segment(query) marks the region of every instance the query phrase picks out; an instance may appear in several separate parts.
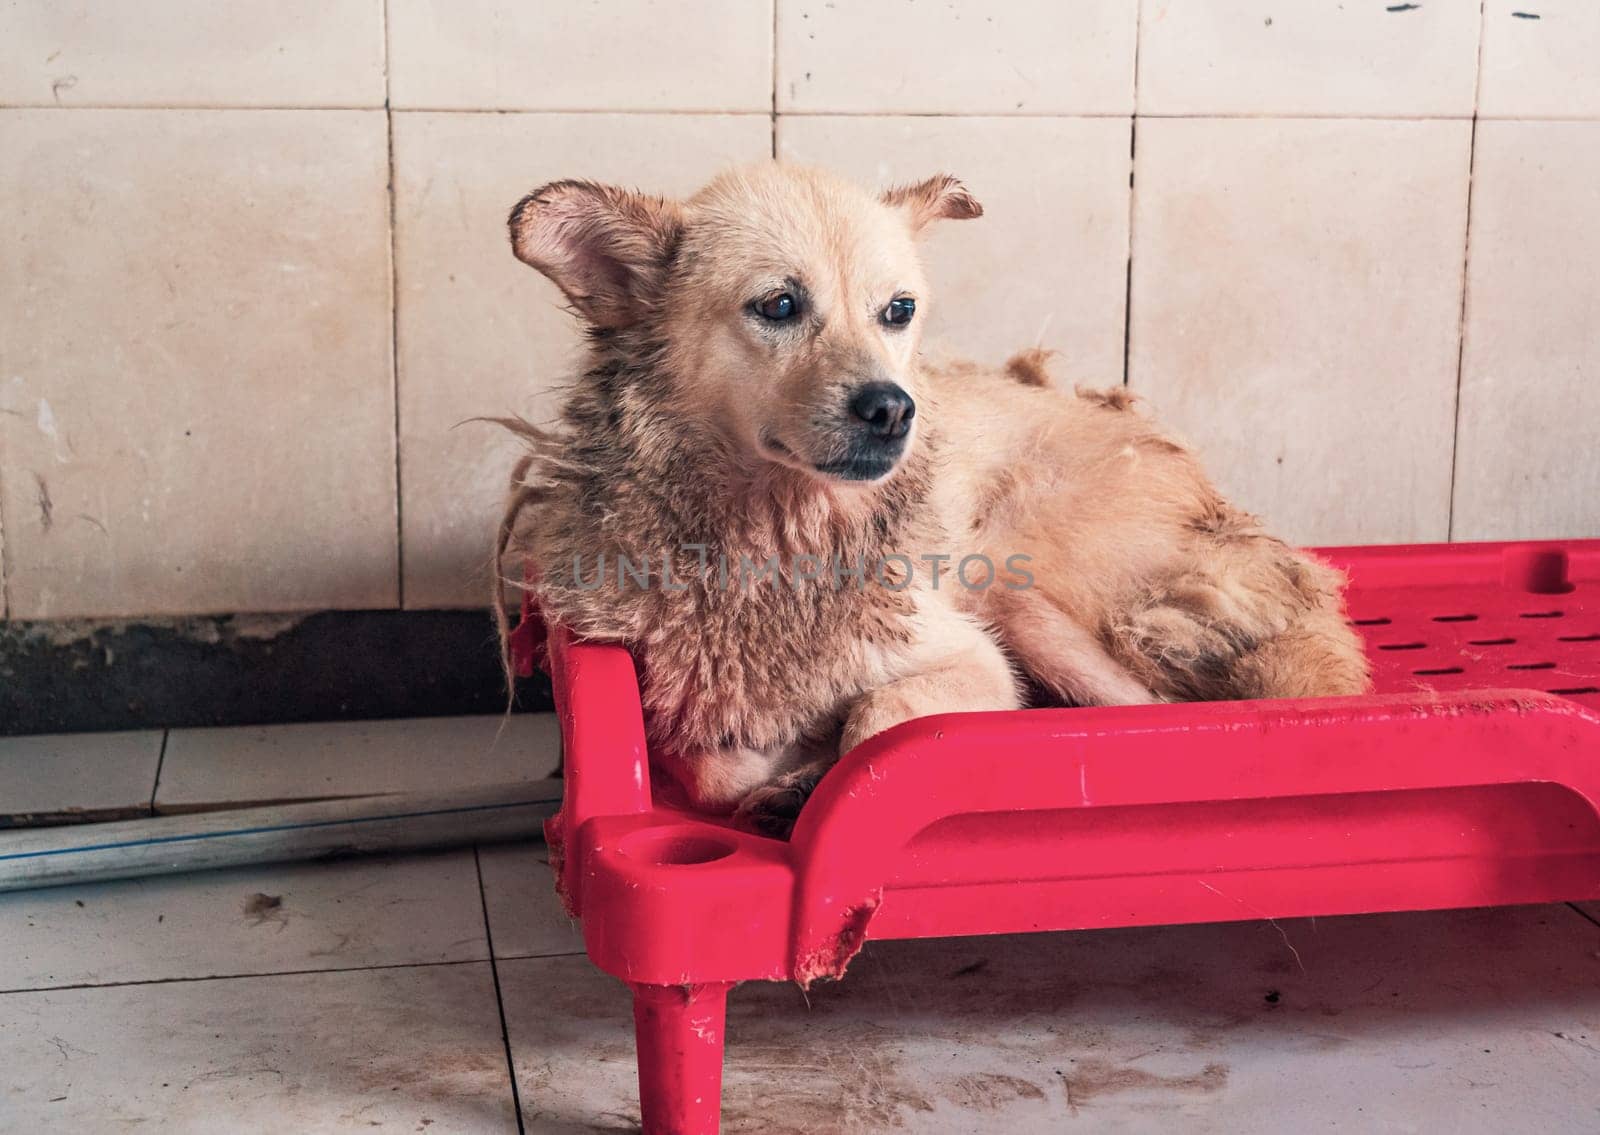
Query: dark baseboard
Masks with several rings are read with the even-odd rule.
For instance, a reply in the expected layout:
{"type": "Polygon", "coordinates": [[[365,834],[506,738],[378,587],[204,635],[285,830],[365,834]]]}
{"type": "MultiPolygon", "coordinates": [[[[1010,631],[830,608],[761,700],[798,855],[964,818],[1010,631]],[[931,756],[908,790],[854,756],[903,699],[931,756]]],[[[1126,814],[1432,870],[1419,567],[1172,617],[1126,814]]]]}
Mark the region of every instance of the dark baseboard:
{"type": "MultiPolygon", "coordinates": [[[[506,703],[492,620],[479,611],[355,611],[293,616],[222,616],[138,621],[0,622],[0,735],[476,714],[502,712],[506,703]]],[[[550,710],[549,683],[541,676],[517,684],[517,712],[550,710]]]]}

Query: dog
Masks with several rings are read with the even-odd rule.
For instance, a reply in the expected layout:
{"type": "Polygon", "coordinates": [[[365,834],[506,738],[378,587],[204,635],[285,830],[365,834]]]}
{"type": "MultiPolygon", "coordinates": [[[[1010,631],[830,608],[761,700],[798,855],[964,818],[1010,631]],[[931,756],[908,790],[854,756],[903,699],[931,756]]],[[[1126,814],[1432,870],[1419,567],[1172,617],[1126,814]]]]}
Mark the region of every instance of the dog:
{"type": "Polygon", "coordinates": [[[503,630],[505,564],[524,561],[542,616],[584,638],[626,643],[637,661],[652,760],[695,807],[732,813],[742,826],[786,836],[812,788],[840,754],[898,723],[934,712],[1016,709],[1032,699],[1079,706],[1179,700],[1357,694],[1368,688],[1366,659],[1342,612],[1340,575],[1274,537],[1215,491],[1193,454],[1136,410],[1125,390],[1068,392],[1052,382],[1043,352],[1023,352],[999,369],[923,357],[920,332],[935,304],[916,244],[933,224],[981,217],[982,207],[956,179],[942,175],[876,195],[821,171],[773,163],[726,172],[687,200],[668,200],[583,181],[555,181],[522,198],[508,218],[514,255],[555,282],[588,331],[587,361],[553,430],[506,419],[526,441],[495,547],[496,603],[503,630]]]}

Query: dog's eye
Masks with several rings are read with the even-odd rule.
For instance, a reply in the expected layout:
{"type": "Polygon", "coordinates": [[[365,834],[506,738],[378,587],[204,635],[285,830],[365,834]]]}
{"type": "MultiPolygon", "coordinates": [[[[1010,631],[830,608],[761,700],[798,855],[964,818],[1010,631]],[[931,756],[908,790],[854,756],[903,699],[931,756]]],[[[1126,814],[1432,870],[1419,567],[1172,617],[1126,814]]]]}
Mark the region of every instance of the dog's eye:
{"type": "Polygon", "coordinates": [[[753,303],[753,310],[764,319],[775,322],[786,321],[793,318],[799,311],[799,305],[795,296],[788,292],[778,292],[765,297],[753,303]]]}
{"type": "Polygon", "coordinates": [[[915,300],[910,297],[898,297],[889,302],[880,317],[884,323],[891,326],[903,326],[909,323],[915,314],[916,306],[915,300]]]}

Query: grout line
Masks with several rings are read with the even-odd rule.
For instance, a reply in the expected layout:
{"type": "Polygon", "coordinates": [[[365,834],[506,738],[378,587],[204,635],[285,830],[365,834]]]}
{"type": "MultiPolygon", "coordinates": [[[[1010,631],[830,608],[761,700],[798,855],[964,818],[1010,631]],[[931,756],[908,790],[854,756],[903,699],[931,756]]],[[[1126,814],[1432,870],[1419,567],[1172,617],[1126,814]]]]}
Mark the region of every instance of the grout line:
{"type": "Polygon", "coordinates": [[[779,4],[782,0],[771,0],[772,6],[771,32],[769,54],[769,71],[771,78],[771,100],[770,111],[771,119],[770,156],[775,161],[778,156],[778,110],[777,106],[778,96],[778,34],[779,4]]]}
{"type": "MultiPolygon", "coordinates": [[[[11,611],[10,580],[10,549],[6,540],[5,503],[3,468],[0,468],[0,620],[9,620],[11,611]]],[[[0,446],[0,454],[4,454],[6,447],[0,446]]]]}
{"type": "Polygon", "coordinates": [[[1600,928],[1600,919],[1593,916],[1579,906],[1574,902],[1570,902],[1565,904],[1582,918],[1600,928]]]}
{"type": "MultiPolygon", "coordinates": [[[[782,112],[787,117],[833,118],[1037,120],[1084,119],[1122,119],[1130,117],[1129,111],[1094,111],[1022,112],[982,111],[961,113],[888,109],[864,111],[852,110],[796,109],[782,112]]],[[[1134,112],[1133,117],[1151,119],[1196,120],[1221,120],[1396,121],[1467,121],[1471,114],[1358,114],[1279,112],[1134,112]]],[[[735,114],[748,112],[636,111],[593,111],[597,113],[634,114],[643,113],[688,114],[722,113],[735,114]]],[[[1583,118],[1549,118],[1503,119],[1507,121],[1600,121],[1600,114],[1583,118]]],[[[583,113],[575,111],[464,111],[457,113],[519,113],[542,114],[583,113]]],[[[421,108],[404,108],[399,113],[408,113],[421,108]]]]}
{"type": "Polygon", "coordinates": [[[391,319],[391,383],[394,468],[393,476],[396,562],[396,609],[405,609],[405,572],[402,481],[400,376],[398,354],[398,268],[396,226],[396,193],[394,117],[391,109],[390,80],[389,3],[383,0],[383,17],[386,148],[388,167],[387,197],[389,240],[389,299],[391,319]]]}
{"type": "Polygon", "coordinates": [[[587,955],[586,949],[569,950],[552,952],[526,953],[510,953],[496,956],[496,961],[549,960],[570,957],[583,957],[587,955]]]}
{"type": "Polygon", "coordinates": [[[1129,119],[1130,140],[1127,227],[1127,250],[1125,271],[1124,330],[1122,384],[1125,389],[1130,386],[1131,329],[1134,240],[1134,221],[1136,198],[1136,143],[1138,119],[1139,61],[1142,32],[1142,0],[1136,0],[1133,17],[1135,26],[1132,85],[1132,112],[1129,119]]]}
{"type": "Polygon", "coordinates": [[[1476,153],[1476,135],[1481,84],[1486,3],[1480,0],[1480,23],[1477,47],[1477,64],[1474,83],[1473,112],[1469,136],[1469,165],[1467,179],[1459,310],[1457,371],[1452,408],[1452,436],[1449,485],[1447,505],[1446,541],[1454,540],[1456,482],[1458,470],[1461,396],[1467,329],[1472,210],[1476,153]]]}
{"type": "MultiPolygon", "coordinates": [[[[300,112],[388,112],[393,114],[563,116],[663,117],[771,117],[772,109],[661,108],[657,107],[605,108],[583,107],[555,108],[480,108],[443,106],[315,105],[230,106],[222,105],[134,105],[90,104],[61,106],[41,105],[0,105],[0,114],[12,111],[67,112],[81,110],[108,112],[168,111],[269,113],[300,112]]],[[[886,109],[873,111],[797,109],[782,112],[784,116],[826,118],[1053,120],[1127,118],[1127,111],[987,112],[963,113],[886,109]]],[[[1352,114],[1285,112],[1137,112],[1135,118],[1184,120],[1399,121],[1433,122],[1468,121],[1477,114],[1352,114]]],[[[1577,115],[1482,115],[1486,122],[1600,122],[1600,114],[1577,115]]]]}
{"type": "MultiPolygon", "coordinates": [[[[750,109],[630,107],[620,108],[583,107],[471,107],[422,105],[393,108],[386,104],[296,105],[291,104],[256,106],[238,105],[128,104],[86,104],[67,106],[50,105],[0,104],[0,114],[15,111],[66,112],[70,111],[127,112],[152,111],[278,113],[306,111],[315,112],[373,112],[390,110],[402,114],[409,113],[487,115],[604,116],[764,117],[770,113],[768,108],[750,109]]],[[[1035,115],[1029,117],[1053,117],[1057,116],[1035,115]]]]}
{"type": "Polygon", "coordinates": [[[496,960],[493,947],[492,931],[481,869],[481,859],[479,847],[474,844],[473,851],[475,868],[479,887],[485,937],[499,1018],[508,1074],[519,1135],[523,1135],[525,1129],[514,1060],[496,960]]]}
{"type": "Polygon", "coordinates": [[[153,781],[149,800],[148,811],[151,816],[155,816],[155,805],[164,764],[165,755],[169,744],[172,730],[164,728],[157,767],[153,781]]]}
{"type": "Polygon", "coordinates": [[[304,111],[372,112],[383,108],[377,104],[277,104],[261,106],[221,104],[183,104],[91,103],[64,105],[54,104],[0,104],[0,114],[15,111],[47,111],[51,112],[88,111],[124,111],[131,112],[154,111],[201,112],[233,111],[278,113],[304,111]]]}
{"type": "Polygon", "coordinates": [[[50,993],[93,989],[114,988],[265,978],[374,971],[385,971],[454,966],[473,966],[485,964],[488,958],[382,964],[366,966],[352,966],[248,972],[104,982],[86,982],[57,985],[0,989],[0,996],[27,993],[50,993]]]}
{"type": "Polygon", "coordinates": [[[1132,297],[1134,242],[1134,224],[1136,197],[1135,173],[1136,157],[1137,118],[1130,118],[1130,135],[1129,174],[1127,225],[1127,244],[1125,264],[1124,331],[1122,370],[1122,384],[1124,388],[1130,387],[1131,377],[1130,366],[1132,322],[1132,297]]]}

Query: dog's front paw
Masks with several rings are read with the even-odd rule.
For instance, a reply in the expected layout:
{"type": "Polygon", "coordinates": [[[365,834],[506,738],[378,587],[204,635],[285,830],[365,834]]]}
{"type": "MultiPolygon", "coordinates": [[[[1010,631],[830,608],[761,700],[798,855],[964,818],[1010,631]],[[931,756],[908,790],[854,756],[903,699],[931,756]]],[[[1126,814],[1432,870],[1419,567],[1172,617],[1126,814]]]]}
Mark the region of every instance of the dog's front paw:
{"type": "Polygon", "coordinates": [[[788,839],[802,808],[821,779],[821,770],[807,769],[788,774],[773,783],[754,790],[744,797],[734,814],[735,822],[745,828],[773,838],[788,839]]]}
{"type": "Polygon", "coordinates": [[[940,707],[933,705],[918,705],[900,693],[891,689],[880,689],[862,698],[850,711],[842,728],[839,749],[841,755],[849,752],[865,740],[904,722],[938,711],[940,707]]]}

